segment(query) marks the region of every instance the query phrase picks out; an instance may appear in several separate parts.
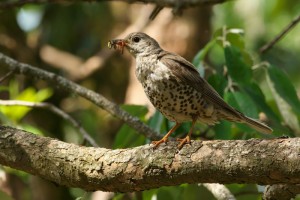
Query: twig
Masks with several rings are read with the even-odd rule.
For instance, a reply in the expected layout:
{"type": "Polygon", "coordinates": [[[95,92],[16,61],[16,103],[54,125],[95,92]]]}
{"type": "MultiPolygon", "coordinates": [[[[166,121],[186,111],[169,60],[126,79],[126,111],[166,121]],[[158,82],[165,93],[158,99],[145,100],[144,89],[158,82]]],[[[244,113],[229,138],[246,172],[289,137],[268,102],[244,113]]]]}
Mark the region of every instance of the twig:
{"type": "Polygon", "coordinates": [[[198,185],[202,185],[208,189],[213,195],[217,200],[234,200],[236,199],[233,195],[229,190],[229,189],[224,186],[224,185],[216,183],[203,183],[205,184],[200,184],[198,185]]]}
{"type": "MultiPolygon", "coordinates": [[[[62,3],[66,2],[73,3],[81,2],[77,0],[21,0],[19,1],[8,1],[0,3],[0,9],[5,9],[23,6],[23,5],[28,4],[34,4],[55,3],[62,3]]],[[[178,0],[81,0],[82,3],[83,2],[89,2],[114,1],[118,1],[130,3],[140,2],[145,3],[150,3],[158,5],[164,7],[176,7],[178,4],[178,0]]],[[[195,6],[208,5],[217,4],[225,2],[227,0],[186,0],[181,4],[182,8],[186,8],[195,6]]]]}
{"type": "Polygon", "coordinates": [[[292,21],[291,22],[288,26],[284,28],[280,34],[279,34],[272,40],[268,43],[264,45],[264,46],[260,48],[259,52],[262,54],[269,50],[271,48],[281,39],[293,28],[297,25],[298,22],[299,24],[300,19],[300,15],[292,21]]]}
{"type": "Polygon", "coordinates": [[[79,132],[83,137],[85,139],[93,146],[95,147],[99,147],[97,143],[95,141],[85,130],[77,121],[68,114],[63,111],[57,107],[49,103],[43,102],[32,102],[17,100],[0,100],[0,105],[7,106],[23,106],[36,108],[40,108],[49,110],[54,113],[61,117],[67,121],[68,121],[74,126],[77,131],[77,128],[79,132]]]}
{"type": "Polygon", "coordinates": [[[0,83],[1,83],[6,79],[11,76],[14,72],[15,71],[10,71],[2,77],[0,79],[0,83]]]}
{"type": "Polygon", "coordinates": [[[156,5],[152,12],[151,13],[149,17],[150,20],[154,20],[155,18],[163,8],[162,6],[156,5]]]}
{"type": "Polygon", "coordinates": [[[0,54],[0,61],[3,65],[2,66],[6,67],[11,70],[15,70],[15,73],[22,74],[33,78],[42,79],[54,84],[58,87],[63,89],[71,93],[74,93],[83,97],[110,113],[125,122],[131,127],[148,138],[154,140],[160,138],[155,131],[154,131],[148,126],[143,123],[136,117],[134,117],[127,112],[123,110],[116,104],[111,102],[101,95],[96,93],[60,76],[55,74],[32,66],[27,64],[21,63],[1,53],[0,54]]]}

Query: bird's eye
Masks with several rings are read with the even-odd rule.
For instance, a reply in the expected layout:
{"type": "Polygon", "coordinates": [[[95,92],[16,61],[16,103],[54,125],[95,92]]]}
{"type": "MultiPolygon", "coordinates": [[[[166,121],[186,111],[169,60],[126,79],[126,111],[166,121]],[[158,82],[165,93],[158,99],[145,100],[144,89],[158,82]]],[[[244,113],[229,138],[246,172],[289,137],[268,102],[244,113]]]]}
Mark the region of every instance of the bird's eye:
{"type": "Polygon", "coordinates": [[[141,38],[137,37],[133,37],[132,41],[133,40],[136,44],[137,43],[139,42],[141,38]]]}

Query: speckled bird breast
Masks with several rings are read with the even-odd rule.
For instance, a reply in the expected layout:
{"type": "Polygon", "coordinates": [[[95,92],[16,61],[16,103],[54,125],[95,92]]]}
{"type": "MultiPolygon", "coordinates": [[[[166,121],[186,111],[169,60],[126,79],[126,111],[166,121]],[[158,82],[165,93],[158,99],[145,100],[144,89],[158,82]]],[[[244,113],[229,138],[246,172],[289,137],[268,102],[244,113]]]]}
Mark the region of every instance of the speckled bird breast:
{"type": "Polygon", "coordinates": [[[202,97],[202,94],[189,85],[185,84],[178,79],[174,75],[167,66],[166,66],[158,60],[151,62],[146,62],[145,60],[141,60],[137,59],[136,74],[137,78],[141,83],[147,96],[151,102],[162,114],[166,116],[169,120],[179,122],[191,121],[196,118],[206,123],[211,124],[215,124],[217,120],[215,115],[215,111],[213,107],[208,104],[202,97]]]}

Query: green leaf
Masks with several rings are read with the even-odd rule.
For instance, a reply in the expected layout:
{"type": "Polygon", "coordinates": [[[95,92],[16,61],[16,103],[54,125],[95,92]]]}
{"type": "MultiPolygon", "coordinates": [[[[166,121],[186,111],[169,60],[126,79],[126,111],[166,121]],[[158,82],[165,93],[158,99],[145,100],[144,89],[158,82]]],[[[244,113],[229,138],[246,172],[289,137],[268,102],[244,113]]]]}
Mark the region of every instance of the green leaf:
{"type": "Polygon", "coordinates": [[[4,91],[8,91],[9,90],[7,86],[0,86],[0,92],[4,91]]]}
{"type": "Polygon", "coordinates": [[[208,79],[208,81],[213,88],[217,91],[220,96],[223,96],[224,95],[224,91],[228,83],[226,82],[228,82],[225,78],[225,77],[219,74],[215,74],[211,75],[208,79]]]}
{"type": "Polygon", "coordinates": [[[227,121],[223,121],[218,124],[217,124],[213,127],[215,131],[215,139],[222,139],[224,140],[233,139],[233,135],[231,129],[231,123],[227,121]]]}
{"type": "Polygon", "coordinates": [[[53,95],[53,90],[50,88],[46,88],[39,90],[36,94],[35,96],[35,100],[33,101],[37,102],[41,102],[47,99],[53,95]]]}
{"type": "Polygon", "coordinates": [[[164,122],[164,118],[166,118],[157,110],[156,110],[152,117],[148,120],[147,124],[156,131],[159,132],[161,132],[162,124],[164,122]]]}
{"type": "Polygon", "coordinates": [[[289,80],[287,76],[284,72],[277,68],[272,66],[270,66],[268,70],[267,81],[275,100],[284,121],[293,131],[294,135],[300,136],[299,116],[300,118],[300,103],[296,93],[296,91],[294,87],[289,80]]]}
{"type": "Polygon", "coordinates": [[[199,51],[198,52],[194,58],[192,62],[195,66],[198,66],[199,65],[201,61],[203,61],[208,52],[215,44],[215,40],[212,40],[209,42],[199,51]]]}
{"type": "MultiPolygon", "coordinates": [[[[16,86],[13,86],[14,89],[9,91],[13,93],[13,95],[11,95],[16,97],[14,99],[18,100],[22,100],[30,102],[41,102],[48,98],[53,94],[52,89],[48,88],[47,88],[37,91],[33,88],[29,87],[24,90],[21,93],[17,94],[16,93],[15,89],[16,91],[16,86]]],[[[32,108],[24,106],[0,106],[0,111],[4,114],[10,119],[15,122],[19,122],[32,108]]]]}
{"type": "Polygon", "coordinates": [[[196,200],[201,199],[210,200],[215,199],[213,195],[205,187],[200,184],[201,185],[191,184],[187,184],[189,185],[185,185],[184,190],[181,194],[180,198],[178,199],[183,200],[196,200]],[[200,197],[202,198],[199,198],[200,197]]]}
{"type": "Polygon", "coordinates": [[[239,49],[243,49],[245,48],[244,35],[244,31],[243,29],[233,28],[229,28],[223,27],[215,31],[214,35],[214,39],[216,39],[218,44],[223,48],[228,45],[232,45],[238,47],[239,49]]]}
{"type": "Polygon", "coordinates": [[[143,200],[150,200],[155,199],[154,196],[155,195],[156,196],[159,189],[150,189],[152,190],[147,190],[143,191],[142,196],[143,196],[143,200]]]}
{"type": "Polygon", "coordinates": [[[268,105],[266,102],[265,96],[259,87],[256,83],[252,83],[248,85],[243,87],[242,86],[242,90],[249,95],[249,96],[255,103],[257,107],[265,113],[268,117],[277,122],[281,121],[280,120],[280,119],[268,105]]]}
{"type": "Polygon", "coordinates": [[[268,69],[268,75],[270,79],[271,83],[276,91],[292,108],[294,112],[298,115],[300,115],[300,102],[297,95],[295,88],[288,77],[286,73],[280,69],[271,65],[268,69]]]}
{"type": "Polygon", "coordinates": [[[250,117],[255,118],[259,115],[258,114],[257,108],[255,104],[252,100],[247,94],[237,91],[233,92],[229,92],[225,93],[225,95],[224,99],[226,99],[230,105],[237,109],[246,115],[250,117]]]}
{"type": "Polygon", "coordinates": [[[227,30],[226,40],[232,45],[238,47],[240,49],[245,49],[244,35],[244,31],[241,29],[231,29],[227,30]]]}
{"type": "Polygon", "coordinates": [[[118,132],[114,140],[113,148],[115,149],[122,148],[126,148],[138,146],[145,144],[146,139],[143,135],[139,134],[134,130],[130,127],[128,125],[124,124],[118,132]]]}
{"type": "Polygon", "coordinates": [[[253,118],[257,118],[258,117],[258,113],[256,105],[248,95],[244,93],[240,92],[234,92],[232,93],[237,103],[238,103],[238,107],[239,107],[241,112],[242,112],[246,115],[253,118]]]}
{"type": "Polygon", "coordinates": [[[5,200],[13,200],[13,198],[11,197],[12,196],[7,193],[1,190],[0,193],[0,199],[5,200]]]}
{"type": "Polygon", "coordinates": [[[226,67],[227,65],[229,75],[231,76],[233,80],[241,84],[246,84],[250,83],[252,76],[252,71],[249,65],[245,62],[245,58],[243,56],[241,52],[237,47],[233,46],[226,46],[224,50],[226,62],[226,67]]]}
{"type": "Polygon", "coordinates": [[[124,198],[125,194],[126,193],[116,193],[112,199],[113,200],[121,200],[126,199],[124,198]]]}
{"type": "MultiPolygon", "coordinates": [[[[239,92],[227,92],[229,93],[225,93],[224,99],[233,107],[235,108],[246,115],[250,117],[257,118],[258,114],[256,106],[249,96],[246,94],[239,92]]],[[[236,126],[243,131],[248,132],[253,132],[253,129],[243,124],[237,123],[236,122],[236,126]]]]}
{"type": "Polygon", "coordinates": [[[254,102],[259,110],[265,113],[268,119],[270,120],[272,128],[273,128],[274,132],[273,134],[278,136],[281,135],[283,134],[281,133],[288,133],[290,132],[287,128],[282,126],[281,123],[281,121],[277,114],[275,113],[267,103],[265,97],[263,93],[259,87],[256,83],[251,83],[246,86],[242,87],[242,91],[243,91],[249,95],[249,96],[254,102]]]}
{"type": "Polygon", "coordinates": [[[177,200],[183,199],[181,198],[180,197],[184,189],[183,187],[177,186],[172,186],[170,187],[162,187],[158,189],[157,194],[157,200],[164,200],[168,199],[177,200]]]}
{"type": "Polygon", "coordinates": [[[18,82],[14,79],[12,79],[9,83],[9,88],[8,86],[9,91],[10,99],[16,99],[19,93],[19,86],[18,82]]]}
{"type": "Polygon", "coordinates": [[[4,105],[1,109],[1,105],[0,108],[0,124],[4,125],[13,126],[13,124],[12,124],[10,119],[3,113],[2,114],[2,109],[4,109],[5,108],[4,105]]]}
{"type": "Polygon", "coordinates": [[[203,65],[203,61],[208,52],[215,44],[215,40],[212,40],[206,44],[205,47],[204,47],[197,53],[192,62],[193,64],[197,69],[202,77],[204,77],[205,69],[203,65]]]}
{"type": "Polygon", "coordinates": [[[261,192],[258,191],[257,185],[253,184],[227,184],[226,186],[234,196],[239,197],[238,199],[249,200],[257,200],[261,199],[261,192]]]}
{"type": "Polygon", "coordinates": [[[136,105],[131,105],[123,104],[125,105],[121,105],[122,110],[123,109],[132,115],[133,115],[137,117],[141,120],[145,120],[145,117],[148,112],[148,108],[146,106],[136,105]]]}
{"type": "MultiPolygon", "coordinates": [[[[134,130],[130,127],[128,125],[124,124],[120,129],[118,132],[114,141],[113,148],[125,148],[137,146],[141,145],[145,143],[146,139],[143,135],[139,134],[134,130]]],[[[145,120],[145,116],[148,112],[148,111],[147,107],[139,105],[122,105],[121,108],[133,115],[137,117],[143,121],[145,120]]]]}

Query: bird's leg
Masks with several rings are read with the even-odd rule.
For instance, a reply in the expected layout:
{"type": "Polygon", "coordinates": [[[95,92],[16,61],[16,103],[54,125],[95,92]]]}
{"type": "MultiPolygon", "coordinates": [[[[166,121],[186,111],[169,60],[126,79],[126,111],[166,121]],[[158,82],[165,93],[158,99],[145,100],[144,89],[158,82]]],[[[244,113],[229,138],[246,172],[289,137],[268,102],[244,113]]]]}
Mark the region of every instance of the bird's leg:
{"type": "Polygon", "coordinates": [[[194,126],[197,120],[195,118],[192,122],[192,124],[187,136],[186,137],[182,139],[178,138],[177,141],[180,141],[180,144],[178,145],[178,149],[181,149],[185,144],[190,143],[191,139],[191,135],[193,131],[194,126]]]}
{"type": "Polygon", "coordinates": [[[162,143],[166,143],[168,139],[168,137],[182,124],[177,122],[176,123],[168,133],[160,140],[156,141],[152,141],[152,144],[156,145],[154,147],[156,148],[157,147],[162,143]]]}

